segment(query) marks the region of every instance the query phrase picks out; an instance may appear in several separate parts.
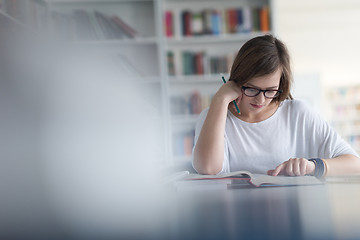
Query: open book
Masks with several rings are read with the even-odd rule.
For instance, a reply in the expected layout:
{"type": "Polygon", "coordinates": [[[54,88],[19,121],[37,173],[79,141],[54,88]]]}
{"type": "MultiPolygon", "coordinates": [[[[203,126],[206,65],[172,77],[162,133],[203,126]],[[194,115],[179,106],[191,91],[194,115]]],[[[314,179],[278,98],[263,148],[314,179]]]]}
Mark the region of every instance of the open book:
{"type": "Polygon", "coordinates": [[[294,177],[286,176],[272,176],[261,174],[254,174],[247,171],[238,171],[234,172],[215,175],[211,175],[189,174],[184,180],[221,180],[219,179],[226,180],[224,179],[231,180],[244,180],[257,187],[264,186],[281,186],[304,185],[310,185],[323,184],[323,181],[313,176],[298,176],[294,177]]]}

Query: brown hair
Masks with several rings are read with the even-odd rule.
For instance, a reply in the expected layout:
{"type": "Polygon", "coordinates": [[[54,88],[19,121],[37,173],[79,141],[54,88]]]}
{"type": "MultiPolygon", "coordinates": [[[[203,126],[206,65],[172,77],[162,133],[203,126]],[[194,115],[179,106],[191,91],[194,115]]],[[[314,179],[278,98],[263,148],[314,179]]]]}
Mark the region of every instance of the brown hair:
{"type": "Polygon", "coordinates": [[[281,102],[287,99],[293,99],[290,92],[293,81],[290,63],[290,57],[286,46],[280,40],[269,34],[253,38],[248,41],[242,46],[237,55],[232,66],[229,80],[233,81],[241,86],[250,81],[252,78],[262,76],[273,73],[280,67],[282,72],[280,80],[279,89],[283,91],[279,96],[273,99],[273,101],[281,102]]]}

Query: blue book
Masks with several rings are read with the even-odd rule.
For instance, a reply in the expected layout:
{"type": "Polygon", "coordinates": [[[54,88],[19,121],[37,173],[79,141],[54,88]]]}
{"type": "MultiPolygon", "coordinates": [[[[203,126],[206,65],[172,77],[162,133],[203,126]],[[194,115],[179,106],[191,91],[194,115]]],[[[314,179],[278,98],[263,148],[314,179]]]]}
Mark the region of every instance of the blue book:
{"type": "Polygon", "coordinates": [[[244,17],[243,10],[244,9],[240,8],[238,9],[237,10],[237,20],[236,29],[238,33],[244,32],[244,17]]]}
{"type": "Polygon", "coordinates": [[[211,22],[212,28],[212,34],[215,35],[220,35],[221,31],[221,22],[220,13],[218,11],[214,10],[212,13],[211,20],[212,24],[211,22]]]}

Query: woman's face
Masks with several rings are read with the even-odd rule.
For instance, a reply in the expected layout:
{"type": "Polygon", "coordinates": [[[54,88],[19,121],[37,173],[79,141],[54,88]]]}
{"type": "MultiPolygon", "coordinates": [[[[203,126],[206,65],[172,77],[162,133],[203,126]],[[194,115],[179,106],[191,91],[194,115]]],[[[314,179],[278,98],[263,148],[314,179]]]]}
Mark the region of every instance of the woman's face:
{"type": "MultiPolygon", "coordinates": [[[[240,103],[241,107],[243,113],[253,114],[257,114],[263,112],[271,102],[273,98],[267,98],[264,96],[264,92],[260,92],[257,96],[251,97],[245,95],[243,90],[242,98],[240,103]]],[[[270,74],[258,77],[253,78],[242,86],[262,90],[279,90],[280,79],[282,73],[279,67],[275,72],[270,74]]],[[[252,89],[247,91],[255,91],[252,89]]],[[[270,95],[272,92],[267,93],[270,95]]]]}

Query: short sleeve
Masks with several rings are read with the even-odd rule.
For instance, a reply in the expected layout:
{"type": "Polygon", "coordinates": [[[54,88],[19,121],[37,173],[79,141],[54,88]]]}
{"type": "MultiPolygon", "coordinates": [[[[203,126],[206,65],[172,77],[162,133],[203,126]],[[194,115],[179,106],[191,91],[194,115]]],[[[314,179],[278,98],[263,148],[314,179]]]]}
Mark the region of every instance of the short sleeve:
{"type": "Polygon", "coordinates": [[[295,101],[297,113],[294,113],[294,115],[299,114],[302,116],[298,120],[301,125],[305,127],[306,131],[306,138],[307,143],[303,143],[298,146],[300,148],[304,146],[308,147],[310,157],[333,158],[341,155],[348,154],[359,156],[351,147],[335,130],[320,114],[313,109],[307,104],[301,101],[295,101]]]}

